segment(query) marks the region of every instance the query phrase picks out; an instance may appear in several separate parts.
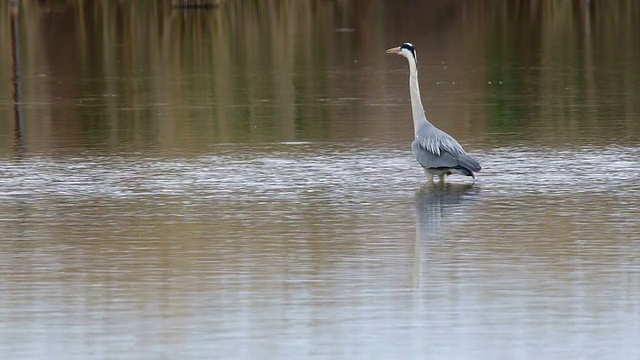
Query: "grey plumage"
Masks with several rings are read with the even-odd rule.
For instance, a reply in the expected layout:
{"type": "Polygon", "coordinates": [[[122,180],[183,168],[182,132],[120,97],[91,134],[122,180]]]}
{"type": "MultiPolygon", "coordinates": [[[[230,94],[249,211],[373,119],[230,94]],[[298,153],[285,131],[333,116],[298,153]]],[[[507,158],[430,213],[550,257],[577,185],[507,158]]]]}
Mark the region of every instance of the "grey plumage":
{"type": "Polygon", "coordinates": [[[475,177],[473,173],[482,170],[479,162],[467,154],[462,147],[453,137],[436,127],[428,121],[421,103],[417,74],[416,52],[412,44],[405,43],[398,47],[387,50],[387,53],[395,53],[406,57],[409,61],[410,73],[410,92],[414,125],[415,139],[411,144],[412,150],[418,162],[424,169],[429,181],[433,181],[433,176],[437,174],[443,182],[446,175],[457,174],[475,177]]]}
{"type": "Polygon", "coordinates": [[[423,166],[426,170],[432,169],[434,174],[447,173],[450,168],[463,175],[475,177],[473,173],[481,170],[481,166],[478,161],[468,155],[457,141],[448,134],[429,123],[425,123],[419,128],[415,140],[411,143],[412,150],[419,164],[423,166]]]}

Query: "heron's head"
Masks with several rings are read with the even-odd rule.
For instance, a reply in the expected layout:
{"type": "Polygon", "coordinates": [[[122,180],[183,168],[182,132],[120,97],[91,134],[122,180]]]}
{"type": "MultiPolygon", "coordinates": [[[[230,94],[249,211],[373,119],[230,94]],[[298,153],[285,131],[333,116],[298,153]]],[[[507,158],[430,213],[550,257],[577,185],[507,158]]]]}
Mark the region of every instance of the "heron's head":
{"type": "Polygon", "coordinates": [[[410,43],[404,43],[400,45],[400,46],[386,50],[387,53],[401,55],[409,59],[414,59],[417,63],[417,55],[414,46],[410,43]]]}

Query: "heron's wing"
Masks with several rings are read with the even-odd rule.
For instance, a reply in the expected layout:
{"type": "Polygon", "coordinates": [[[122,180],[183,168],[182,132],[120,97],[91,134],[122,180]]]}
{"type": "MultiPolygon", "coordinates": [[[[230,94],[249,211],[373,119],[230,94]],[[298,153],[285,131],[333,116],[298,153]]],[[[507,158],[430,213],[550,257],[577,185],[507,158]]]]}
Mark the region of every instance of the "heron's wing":
{"type": "Polygon", "coordinates": [[[457,158],[449,152],[440,149],[440,153],[438,154],[432,151],[430,147],[426,146],[420,139],[415,139],[412,144],[412,150],[418,162],[425,168],[451,168],[459,165],[457,158]]]}
{"type": "Polygon", "coordinates": [[[467,154],[459,143],[449,135],[437,129],[433,128],[432,130],[418,135],[412,144],[412,150],[418,162],[425,168],[438,168],[442,167],[447,168],[463,167],[472,171],[478,171],[482,168],[478,162],[467,154]]]}

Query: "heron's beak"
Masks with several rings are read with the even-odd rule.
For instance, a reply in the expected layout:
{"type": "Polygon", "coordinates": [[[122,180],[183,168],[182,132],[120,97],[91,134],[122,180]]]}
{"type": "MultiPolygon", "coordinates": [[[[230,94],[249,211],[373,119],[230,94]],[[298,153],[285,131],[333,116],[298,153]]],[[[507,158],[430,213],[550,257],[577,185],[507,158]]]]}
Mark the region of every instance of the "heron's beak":
{"type": "Polygon", "coordinates": [[[400,52],[401,48],[399,47],[394,47],[396,48],[391,48],[387,50],[386,49],[386,53],[393,54],[400,54],[400,52]]]}

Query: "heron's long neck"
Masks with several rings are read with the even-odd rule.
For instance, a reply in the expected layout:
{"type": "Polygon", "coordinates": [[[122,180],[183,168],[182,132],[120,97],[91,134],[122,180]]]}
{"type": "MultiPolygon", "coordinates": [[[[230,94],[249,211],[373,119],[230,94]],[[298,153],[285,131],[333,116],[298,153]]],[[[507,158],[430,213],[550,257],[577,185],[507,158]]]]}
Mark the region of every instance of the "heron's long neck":
{"type": "Polygon", "coordinates": [[[410,76],[409,83],[411,100],[413,121],[414,123],[414,132],[416,136],[419,128],[419,127],[425,123],[429,123],[426,117],[423,106],[421,100],[418,80],[418,76],[417,65],[414,59],[408,58],[410,70],[410,76]]]}

